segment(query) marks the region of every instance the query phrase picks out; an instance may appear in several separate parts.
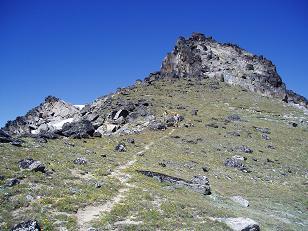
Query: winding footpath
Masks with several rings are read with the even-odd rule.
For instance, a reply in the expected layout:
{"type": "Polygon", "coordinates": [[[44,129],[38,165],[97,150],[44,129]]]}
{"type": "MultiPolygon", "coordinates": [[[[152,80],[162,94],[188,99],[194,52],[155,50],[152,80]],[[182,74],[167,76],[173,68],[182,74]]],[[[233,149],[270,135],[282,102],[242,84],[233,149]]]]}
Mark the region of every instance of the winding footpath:
{"type": "MultiPolygon", "coordinates": [[[[132,166],[137,160],[137,156],[141,156],[155,144],[155,142],[151,142],[144,147],[144,149],[135,154],[132,160],[123,165],[118,166],[115,171],[111,173],[111,177],[112,177],[118,180],[122,183],[122,187],[119,190],[118,194],[104,204],[87,206],[78,210],[76,215],[77,221],[78,226],[80,231],[87,231],[91,227],[90,224],[94,219],[98,218],[100,214],[105,213],[109,213],[114,207],[116,205],[123,201],[127,196],[127,194],[131,188],[135,187],[135,185],[128,182],[131,178],[131,176],[129,173],[125,173],[125,170],[132,166]]],[[[168,137],[173,133],[175,129],[172,129],[168,134],[158,139],[160,141],[168,137]]]]}

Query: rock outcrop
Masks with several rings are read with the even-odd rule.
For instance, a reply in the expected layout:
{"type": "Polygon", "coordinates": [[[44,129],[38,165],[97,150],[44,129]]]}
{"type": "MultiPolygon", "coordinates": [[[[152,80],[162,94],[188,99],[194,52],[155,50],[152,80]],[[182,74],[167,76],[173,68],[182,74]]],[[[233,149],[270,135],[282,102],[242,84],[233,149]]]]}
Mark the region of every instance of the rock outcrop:
{"type": "Polygon", "coordinates": [[[254,55],[236,45],[229,43],[225,44],[217,42],[211,37],[207,37],[200,33],[193,33],[191,37],[187,39],[181,37],[177,40],[176,45],[173,51],[167,55],[162,64],[161,71],[151,75],[147,80],[149,81],[155,79],[170,77],[175,78],[193,78],[197,79],[208,78],[214,78],[232,85],[238,85],[246,89],[260,94],[266,96],[279,98],[287,102],[291,102],[297,104],[308,107],[308,101],[303,97],[291,91],[287,90],[285,85],[277,72],[274,64],[262,56],[254,55]]]}
{"type": "Polygon", "coordinates": [[[8,121],[3,130],[10,135],[24,135],[39,134],[40,132],[53,131],[61,129],[65,122],[72,122],[75,118],[79,116],[80,110],[76,107],[57,98],[52,96],[48,96],[43,103],[31,110],[24,116],[18,117],[13,121],[8,121]]]}

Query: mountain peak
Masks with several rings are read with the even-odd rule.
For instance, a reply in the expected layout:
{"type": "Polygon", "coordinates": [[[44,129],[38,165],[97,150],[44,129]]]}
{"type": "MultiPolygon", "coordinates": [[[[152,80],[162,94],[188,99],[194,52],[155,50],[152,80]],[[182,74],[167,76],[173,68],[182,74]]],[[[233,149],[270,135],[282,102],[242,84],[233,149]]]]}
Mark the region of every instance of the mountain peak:
{"type": "Polygon", "coordinates": [[[190,38],[179,37],[173,50],[164,58],[158,78],[164,77],[179,78],[191,78],[198,79],[213,78],[227,83],[231,85],[238,85],[250,91],[258,93],[264,96],[279,98],[283,100],[290,101],[306,107],[308,106],[307,100],[293,92],[288,91],[280,76],[277,72],[276,67],[273,63],[262,56],[255,55],[241,48],[237,45],[229,43],[219,43],[211,37],[207,37],[201,33],[194,32],[190,38]]]}

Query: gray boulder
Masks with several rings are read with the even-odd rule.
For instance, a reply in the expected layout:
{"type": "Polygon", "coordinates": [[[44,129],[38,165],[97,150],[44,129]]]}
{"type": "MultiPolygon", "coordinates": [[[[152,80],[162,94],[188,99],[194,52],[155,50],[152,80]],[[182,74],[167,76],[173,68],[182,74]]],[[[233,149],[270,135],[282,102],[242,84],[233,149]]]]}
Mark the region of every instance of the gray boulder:
{"type": "Polygon", "coordinates": [[[260,231],[260,227],[258,223],[255,221],[249,218],[237,217],[239,218],[218,218],[214,220],[225,223],[230,229],[231,229],[235,231],[260,231]]]}
{"type": "Polygon", "coordinates": [[[20,169],[32,171],[45,173],[46,171],[45,166],[39,161],[31,159],[33,158],[28,158],[26,159],[21,160],[17,163],[19,163],[19,167],[20,169]]]}
{"type": "Polygon", "coordinates": [[[166,175],[161,173],[149,171],[139,170],[136,172],[138,172],[144,175],[155,179],[161,182],[171,183],[172,184],[179,187],[185,187],[196,192],[206,195],[210,195],[211,191],[209,181],[207,177],[205,176],[195,176],[189,181],[179,178],[171,176],[166,175]]]}
{"type": "Polygon", "coordinates": [[[80,121],[69,123],[64,124],[63,128],[62,129],[61,134],[67,137],[77,138],[78,139],[85,138],[89,138],[94,135],[95,129],[89,120],[82,120],[80,121]]]}

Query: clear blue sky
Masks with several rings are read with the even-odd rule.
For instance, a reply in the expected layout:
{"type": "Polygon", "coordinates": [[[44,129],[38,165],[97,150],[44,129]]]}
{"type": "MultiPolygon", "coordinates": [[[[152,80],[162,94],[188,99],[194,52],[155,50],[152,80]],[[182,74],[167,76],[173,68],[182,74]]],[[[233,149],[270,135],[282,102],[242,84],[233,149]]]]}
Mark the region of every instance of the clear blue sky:
{"type": "Polygon", "coordinates": [[[173,47],[178,36],[188,36],[195,31],[210,35],[219,41],[236,43],[255,54],[261,54],[270,59],[276,64],[279,73],[289,88],[307,97],[308,90],[308,4],[306,0],[274,1],[267,0],[249,1],[223,1],[204,0],[196,1],[167,0],[137,1],[113,1],[45,0],[34,1],[0,0],[0,127],[8,120],[24,114],[30,109],[40,103],[48,95],[54,95],[75,104],[84,104],[116,89],[131,84],[137,79],[146,77],[148,73],[159,70],[162,59],[173,47]]]}

